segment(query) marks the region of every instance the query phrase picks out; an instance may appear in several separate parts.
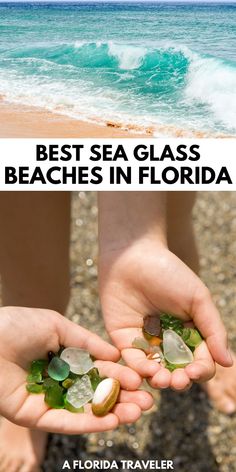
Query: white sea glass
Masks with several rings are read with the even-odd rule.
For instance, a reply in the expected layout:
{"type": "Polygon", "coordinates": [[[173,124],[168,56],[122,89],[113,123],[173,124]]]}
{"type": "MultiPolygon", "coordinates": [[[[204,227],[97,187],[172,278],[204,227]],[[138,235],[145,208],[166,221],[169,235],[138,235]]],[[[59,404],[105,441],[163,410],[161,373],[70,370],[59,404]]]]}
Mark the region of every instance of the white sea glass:
{"type": "Polygon", "coordinates": [[[163,350],[165,359],[170,363],[178,365],[181,364],[188,364],[194,361],[192,352],[179,335],[174,331],[169,329],[164,331],[163,336],[163,350]]]}
{"type": "Polygon", "coordinates": [[[75,374],[80,375],[86,374],[88,372],[94,367],[94,365],[89,353],[87,351],[77,348],[70,347],[63,350],[60,356],[61,359],[68,363],[70,367],[70,371],[75,374]]]}
{"type": "Polygon", "coordinates": [[[66,395],[66,399],[73,407],[77,409],[82,407],[92,400],[94,395],[94,391],[93,391],[90,379],[87,374],[82,377],[82,378],[77,380],[68,390],[66,395]]]}

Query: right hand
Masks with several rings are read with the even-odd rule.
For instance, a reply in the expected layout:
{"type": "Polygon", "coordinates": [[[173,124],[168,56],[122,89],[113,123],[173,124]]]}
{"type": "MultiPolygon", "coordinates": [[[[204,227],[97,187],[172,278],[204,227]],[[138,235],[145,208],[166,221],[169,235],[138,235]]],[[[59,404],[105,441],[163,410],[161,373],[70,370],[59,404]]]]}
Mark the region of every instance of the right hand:
{"type": "Polygon", "coordinates": [[[192,381],[203,382],[213,377],[215,373],[215,362],[226,367],[232,365],[232,360],[227,347],[227,338],[224,326],[207,288],[193,272],[161,242],[152,238],[147,235],[126,246],[109,251],[109,247],[103,249],[100,259],[99,277],[100,281],[100,295],[106,328],[115,346],[120,350],[127,365],[133,369],[143,377],[148,378],[152,387],[159,388],[165,388],[170,387],[177,390],[182,390],[188,387],[192,381]],[[159,310],[174,314],[184,321],[192,321],[205,339],[195,351],[194,356],[194,362],[183,368],[177,369],[171,374],[167,369],[153,361],[147,359],[144,352],[131,346],[134,338],[142,336],[143,319],[147,314],[156,314],[159,310]]]}
{"type": "Polygon", "coordinates": [[[142,411],[150,408],[153,402],[152,397],[149,393],[137,390],[141,383],[141,379],[139,375],[129,368],[115,363],[120,357],[119,351],[96,335],[72,322],[55,312],[49,310],[12,307],[0,308],[0,370],[1,374],[0,391],[0,414],[12,422],[22,426],[52,432],[68,434],[79,434],[112,430],[122,423],[132,423],[140,417],[142,411]],[[86,413],[71,413],[66,410],[58,410],[50,409],[44,401],[44,394],[29,394],[26,390],[26,383],[27,371],[32,361],[41,358],[46,358],[49,351],[58,352],[61,345],[68,347],[78,347],[86,350],[97,359],[96,364],[102,376],[115,377],[120,381],[122,387],[119,399],[112,412],[103,417],[97,417],[92,414],[90,406],[88,406],[86,413]]]}

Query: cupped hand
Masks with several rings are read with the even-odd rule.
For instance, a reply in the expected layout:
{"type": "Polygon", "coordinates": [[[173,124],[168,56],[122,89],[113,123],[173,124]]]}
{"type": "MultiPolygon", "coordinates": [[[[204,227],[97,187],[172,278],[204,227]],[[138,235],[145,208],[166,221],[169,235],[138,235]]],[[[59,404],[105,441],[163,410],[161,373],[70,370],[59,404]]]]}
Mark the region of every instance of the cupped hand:
{"type": "Polygon", "coordinates": [[[0,414],[4,416],[9,420],[19,425],[46,431],[70,434],[76,434],[112,430],[122,423],[132,423],[140,417],[142,410],[150,409],[153,401],[151,395],[138,389],[141,383],[141,377],[129,368],[115,363],[120,357],[119,351],[96,335],[66,319],[57,313],[49,310],[12,307],[0,308],[0,370],[1,374],[0,389],[0,414]],[[57,352],[61,345],[68,347],[78,347],[86,350],[97,359],[96,364],[101,376],[111,376],[118,379],[121,384],[121,390],[118,402],[111,413],[99,418],[92,414],[90,406],[86,407],[86,413],[71,413],[65,410],[51,410],[44,401],[44,394],[29,394],[26,390],[26,376],[31,362],[36,359],[46,358],[49,351],[57,352]]]}
{"type": "Polygon", "coordinates": [[[148,380],[153,388],[165,388],[170,387],[177,390],[183,390],[189,387],[192,381],[203,382],[213,377],[215,372],[215,362],[223,366],[229,366],[233,364],[227,346],[227,338],[225,329],[207,288],[195,274],[163,244],[151,238],[144,237],[123,248],[104,251],[100,257],[99,269],[100,295],[106,328],[114,344],[121,352],[126,364],[148,380]],[[143,319],[148,314],[155,314],[159,311],[168,312],[185,321],[192,321],[205,339],[194,352],[194,362],[183,368],[171,372],[153,360],[148,360],[144,352],[131,346],[134,338],[142,336],[143,319]]]}

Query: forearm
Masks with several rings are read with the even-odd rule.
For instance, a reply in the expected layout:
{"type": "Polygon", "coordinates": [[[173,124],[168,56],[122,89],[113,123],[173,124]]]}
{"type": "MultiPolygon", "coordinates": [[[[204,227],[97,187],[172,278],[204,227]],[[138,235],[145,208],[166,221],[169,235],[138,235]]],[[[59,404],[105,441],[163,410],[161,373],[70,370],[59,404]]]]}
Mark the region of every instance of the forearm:
{"type": "Polygon", "coordinates": [[[118,250],[126,247],[138,240],[145,238],[158,240],[162,244],[166,244],[166,196],[165,192],[99,192],[98,196],[99,218],[99,243],[100,255],[109,251],[118,250]]]}

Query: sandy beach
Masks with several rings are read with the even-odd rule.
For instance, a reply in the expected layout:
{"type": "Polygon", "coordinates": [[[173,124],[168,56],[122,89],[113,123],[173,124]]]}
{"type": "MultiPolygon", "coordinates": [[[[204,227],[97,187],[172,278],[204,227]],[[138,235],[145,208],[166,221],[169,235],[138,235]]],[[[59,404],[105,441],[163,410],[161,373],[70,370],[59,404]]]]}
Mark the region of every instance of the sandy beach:
{"type": "Polygon", "coordinates": [[[134,137],[141,136],[146,137],[152,134],[151,130],[147,130],[147,135],[136,127],[128,126],[121,130],[121,125],[112,122],[108,122],[104,126],[97,124],[71,118],[65,115],[53,113],[43,109],[21,105],[0,101],[0,120],[1,124],[0,133],[0,138],[36,138],[40,137],[47,138],[89,138],[87,137],[100,138],[134,137]]]}
{"type": "Polygon", "coordinates": [[[1,124],[0,133],[0,138],[98,138],[136,138],[140,137],[145,138],[157,137],[190,138],[231,138],[236,136],[217,133],[212,134],[198,130],[187,130],[170,125],[156,125],[154,130],[153,126],[147,127],[143,127],[133,124],[123,123],[108,121],[103,125],[98,123],[75,119],[63,114],[55,113],[42,108],[30,107],[20,104],[16,104],[5,101],[0,97],[0,120],[1,124]]]}

